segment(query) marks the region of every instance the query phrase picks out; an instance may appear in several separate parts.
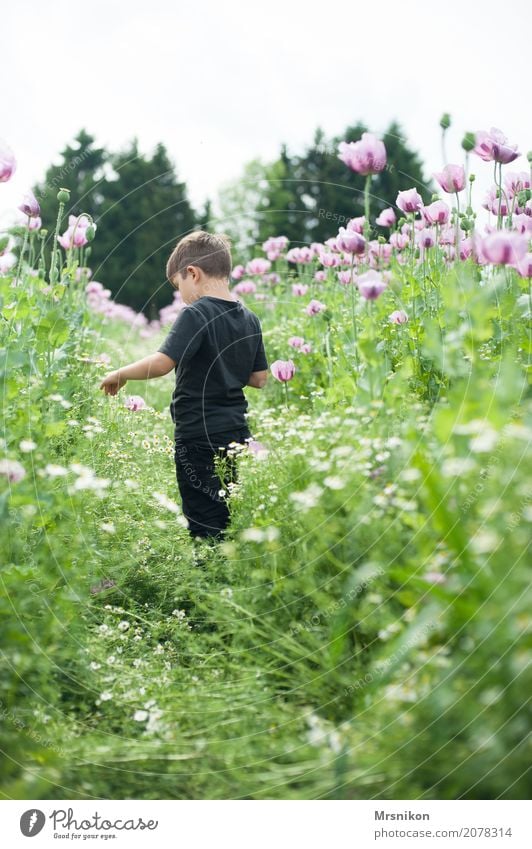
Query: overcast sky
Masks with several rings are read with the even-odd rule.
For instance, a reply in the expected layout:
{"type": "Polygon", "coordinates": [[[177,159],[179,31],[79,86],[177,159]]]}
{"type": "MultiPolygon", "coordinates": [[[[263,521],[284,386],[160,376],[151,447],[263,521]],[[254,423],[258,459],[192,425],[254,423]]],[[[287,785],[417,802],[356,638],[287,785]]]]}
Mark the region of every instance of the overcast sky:
{"type": "MultiPolygon", "coordinates": [[[[0,185],[0,211],[16,206],[25,189],[42,176],[47,166],[83,126],[101,145],[117,150],[137,135],[142,152],[149,153],[160,140],[166,145],[195,205],[215,196],[222,183],[238,176],[244,163],[255,157],[274,159],[284,141],[292,152],[300,151],[320,124],[329,137],[361,119],[377,134],[394,118],[401,123],[408,141],[422,156],[429,172],[441,167],[439,118],[447,110],[454,121],[448,140],[449,161],[461,161],[460,141],[464,131],[499,126],[524,154],[511,168],[527,169],[526,151],[532,147],[532,123],[530,109],[530,3],[520,0],[468,2],[453,0],[377,0],[363,4],[354,0],[326,2],[279,0],[258,3],[226,0],[199,0],[185,4],[168,0],[90,0],[84,3],[61,0],[26,0],[25,4],[9,3],[2,12],[2,125],[0,135],[14,150],[19,166],[11,182],[0,185]]],[[[492,167],[475,158],[474,168],[488,184],[492,167]]]]}

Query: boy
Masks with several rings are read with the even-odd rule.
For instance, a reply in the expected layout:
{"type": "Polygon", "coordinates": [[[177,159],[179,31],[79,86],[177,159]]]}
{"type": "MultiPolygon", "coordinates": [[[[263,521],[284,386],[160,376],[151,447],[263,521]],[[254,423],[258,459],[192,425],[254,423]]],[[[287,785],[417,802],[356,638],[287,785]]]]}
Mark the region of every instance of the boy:
{"type": "Polygon", "coordinates": [[[190,535],[194,537],[212,537],[221,540],[230,517],[225,499],[228,495],[227,482],[236,480],[236,463],[226,452],[232,442],[244,443],[252,439],[245,417],[248,404],[242,389],[244,385],[263,389],[268,377],[268,363],[265,354],[260,321],[254,313],[233,297],[228,287],[232,266],[229,238],[225,234],[217,235],[195,230],[178,242],[167,263],[166,272],[168,280],[180,293],[186,305],[180,312],[165,340],[156,353],[110,373],[103,380],[100,386],[107,394],[115,395],[127,380],[141,380],[162,376],[175,369],[176,382],[170,406],[171,417],[174,423],[176,476],[190,535]],[[214,454],[227,457],[223,485],[214,470],[214,454]]]}

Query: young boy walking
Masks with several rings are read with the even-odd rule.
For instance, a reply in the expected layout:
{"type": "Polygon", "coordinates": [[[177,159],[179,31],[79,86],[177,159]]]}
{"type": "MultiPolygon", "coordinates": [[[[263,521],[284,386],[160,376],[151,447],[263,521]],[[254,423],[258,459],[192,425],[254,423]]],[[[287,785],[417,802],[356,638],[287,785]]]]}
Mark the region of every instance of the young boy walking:
{"type": "Polygon", "coordinates": [[[180,293],[185,304],[164,341],[156,353],[109,373],[99,386],[106,394],[115,395],[128,380],[143,380],[162,376],[174,369],[176,378],[170,409],[174,424],[176,477],[191,537],[211,537],[222,539],[230,517],[226,499],[230,493],[226,484],[237,481],[235,457],[226,454],[232,442],[244,444],[253,438],[246,421],[247,401],[242,390],[244,386],[263,388],[269,375],[259,318],[231,294],[228,284],[232,266],[229,238],[225,234],[217,235],[195,230],[179,241],[169,258],[166,270],[168,280],[180,293]],[[214,455],[226,457],[223,484],[214,469],[214,455]]]}

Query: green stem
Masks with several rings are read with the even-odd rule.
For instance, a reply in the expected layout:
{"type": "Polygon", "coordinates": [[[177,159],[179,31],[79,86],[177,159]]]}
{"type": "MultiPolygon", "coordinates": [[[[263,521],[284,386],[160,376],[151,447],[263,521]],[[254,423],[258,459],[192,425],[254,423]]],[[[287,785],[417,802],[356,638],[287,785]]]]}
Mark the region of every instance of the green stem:
{"type": "Polygon", "coordinates": [[[499,163],[499,180],[498,184],[496,178],[497,168],[495,163],[495,179],[498,186],[499,192],[499,199],[497,221],[497,229],[502,229],[502,216],[501,212],[502,200],[502,163],[499,163]]]}
{"type": "Polygon", "coordinates": [[[370,190],[372,174],[368,174],[366,177],[364,189],[364,198],[365,222],[365,226],[364,226],[366,238],[368,242],[370,238],[370,190]]]}
{"type": "MultiPolygon", "coordinates": [[[[370,339],[372,344],[371,347],[371,356],[373,356],[374,330],[374,304],[372,300],[367,301],[368,306],[370,326],[370,339]]],[[[368,375],[370,390],[370,400],[372,401],[374,397],[373,372],[372,360],[368,361],[368,375]]]]}
{"type": "Polygon", "coordinates": [[[330,327],[328,323],[326,334],[325,337],[325,341],[327,357],[328,371],[329,385],[331,388],[333,381],[332,368],[332,364],[330,346],[330,327]]]}
{"type": "MultiPolygon", "coordinates": [[[[19,280],[22,268],[23,259],[27,244],[28,239],[29,229],[26,229],[24,233],[23,241],[21,249],[17,271],[15,279],[15,285],[18,285],[19,280]]],[[[30,217],[28,215],[28,228],[29,226],[30,217]]]]}
{"type": "Polygon", "coordinates": [[[285,399],[285,403],[287,410],[289,406],[288,401],[288,394],[287,381],[284,381],[285,399]]]}
{"type": "Polygon", "coordinates": [[[460,208],[459,193],[457,192],[455,193],[457,205],[456,221],[455,230],[455,251],[456,253],[455,258],[455,262],[459,261],[459,257],[460,229],[460,208]]]}
{"type": "Polygon", "coordinates": [[[354,255],[353,253],[351,263],[351,273],[350,278],[351,298],[352,321],[353,333],[353,338],[355,361],[357,369],[359,364],[358,360],[357,339],[357,333],[355,309],[355,297],[354,286],[355,286],[353,278],[354,274],[354,255]]]}
{"type": "Polygon", "coordinates": [[[53,241],[53,246],[50,267],[49,282],[54,285],[57,281],[58,275],[58,270],[56,265],[57,247],[57,239],[64,211],[64,203],[60,201],[59,205],[57,218],[53,241]]]}

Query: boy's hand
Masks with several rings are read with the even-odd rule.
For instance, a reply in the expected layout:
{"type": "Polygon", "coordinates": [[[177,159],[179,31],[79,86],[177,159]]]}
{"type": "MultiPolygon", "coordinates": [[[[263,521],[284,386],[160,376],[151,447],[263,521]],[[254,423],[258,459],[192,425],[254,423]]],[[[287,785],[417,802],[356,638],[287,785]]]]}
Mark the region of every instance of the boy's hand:
{"type": "Polygon", "coordinates": [[[127,379],[122,376],[121,375],[119,370],[115,370],[106,375],[103,379],[99,388],[104,390],[106,395],[116,395],[120,388],[127,383],[127,379]]]}

